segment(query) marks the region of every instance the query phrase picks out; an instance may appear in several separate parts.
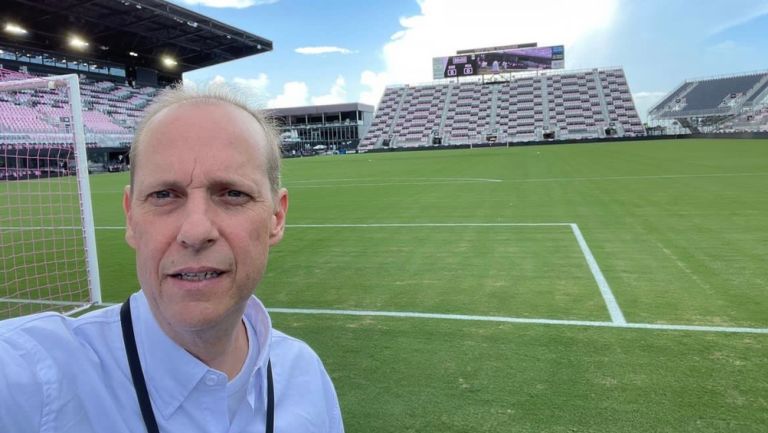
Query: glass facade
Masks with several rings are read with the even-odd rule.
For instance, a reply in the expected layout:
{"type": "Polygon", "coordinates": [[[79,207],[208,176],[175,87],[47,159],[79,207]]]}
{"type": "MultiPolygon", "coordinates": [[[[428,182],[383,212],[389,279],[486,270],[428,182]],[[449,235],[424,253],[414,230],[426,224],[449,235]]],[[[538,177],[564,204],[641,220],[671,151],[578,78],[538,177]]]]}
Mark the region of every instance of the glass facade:
{"type": "Polygon", "coordinates": [[[328,151],[346,152],[356,149],[370,126],[373,116],[373,108],[356,104],[347,104],[353,109],[345,110],[333,110],[323,111],[321,107],[306,107],[306,112],[302,113],[300,108],[278,109],[272,111],[272,115],[277,121],[280,128],[282,148],[284,153],[288,156],[294,156],[311,154],[328,151]]]}

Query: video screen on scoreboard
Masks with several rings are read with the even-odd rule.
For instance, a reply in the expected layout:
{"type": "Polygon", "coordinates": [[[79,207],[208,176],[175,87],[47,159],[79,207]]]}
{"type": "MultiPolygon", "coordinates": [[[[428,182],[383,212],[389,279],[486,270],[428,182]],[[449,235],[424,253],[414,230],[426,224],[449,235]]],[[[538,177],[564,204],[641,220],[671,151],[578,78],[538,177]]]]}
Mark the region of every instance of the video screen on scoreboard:
{"type": "Polygon", "coordinates": [[[433,78],[435,79],[505,73],[528,70],[559,69],[564,68],[564,46],[551,46],[547,47],[517,48],[498,51],[433,58],[433,78]]]}

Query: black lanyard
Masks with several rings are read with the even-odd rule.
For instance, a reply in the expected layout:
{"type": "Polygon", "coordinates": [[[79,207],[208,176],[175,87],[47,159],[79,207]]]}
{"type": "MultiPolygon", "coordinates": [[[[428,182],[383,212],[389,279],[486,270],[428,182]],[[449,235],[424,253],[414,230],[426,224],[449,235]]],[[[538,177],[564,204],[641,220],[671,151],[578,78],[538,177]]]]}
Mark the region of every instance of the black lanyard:
{"type": "MultiPolygon", "coordinates": [[[[120,311],[122,331],[126,353],[136,394],[138,399],[143,419],[148,433],[159,433],[159,429],[153,412],[143,372],[139,358],[132,324],[132,320],[130,306],[130,298],[123,303],[120,311]]],[[[267,366],[267,402],[266,425],[266,433],[273,433],[274,425],[274,396],[272,372],[270,359],[267,366]]]]}

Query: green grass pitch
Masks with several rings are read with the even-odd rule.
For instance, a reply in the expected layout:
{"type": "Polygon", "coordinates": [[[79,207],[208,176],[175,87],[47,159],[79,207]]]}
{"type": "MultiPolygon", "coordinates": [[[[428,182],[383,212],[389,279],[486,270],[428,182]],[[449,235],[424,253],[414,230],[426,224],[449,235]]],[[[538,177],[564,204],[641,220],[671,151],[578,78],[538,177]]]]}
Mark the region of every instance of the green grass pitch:
{"type": "MultiPolygon", "coordinates": [[[[426,313],[610,323],[611,318],[596,281],[569,225],[510,225],[530,223],[577,224],[628,323],[768,328],[768,140],[677,140],[351,155],[285,160],[283,180],[291,196],[285,240],[272,251],[268,272],[256,293],[268,307],[426,313]]],[[[768,432],[768,333],[756,334],[582,326],[565,324],[487,322],[429,318],[272,313],[274,326],[305,340],[321,355],[337,387],[348,432],[768,432]]],[[[126,174],[91,176],[104,301],[120,302],[137,288],[132,252],[123,241],[120,197],[126,174]]]]}

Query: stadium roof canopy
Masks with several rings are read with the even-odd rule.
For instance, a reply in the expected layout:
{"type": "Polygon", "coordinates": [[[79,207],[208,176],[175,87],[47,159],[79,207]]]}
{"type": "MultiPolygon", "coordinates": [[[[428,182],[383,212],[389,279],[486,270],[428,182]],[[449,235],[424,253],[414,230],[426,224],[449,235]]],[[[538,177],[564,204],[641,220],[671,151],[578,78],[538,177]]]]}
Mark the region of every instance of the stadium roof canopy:
{"type": "Polygon", "coordinates": [[[162,0],[1,0],[0,5],[0,43],[9,48],[34,50],[54,54],[69,53],[85,60],[148,68],[180,76],[184,72],[273,50],[271,41],[162,0]],[[88,44],[76,48],[71,45],[71,39],[74,35],[88,44]],[[176,64],[163,61],[163,57],[172,58],[176,64]],[[17,26],[8,32],[8,23],[17,26]]]}
{"type": "Polygon", "coordinates": [[[318,115],[324,113],[334,113],[352,111],[374,112],[374,108],[372,105],[360,103],[342,103],[338,104],[318,105],[293,107],[275,108],[267,110],[274,116],[291,116],[314,115],[318,115]]]}

